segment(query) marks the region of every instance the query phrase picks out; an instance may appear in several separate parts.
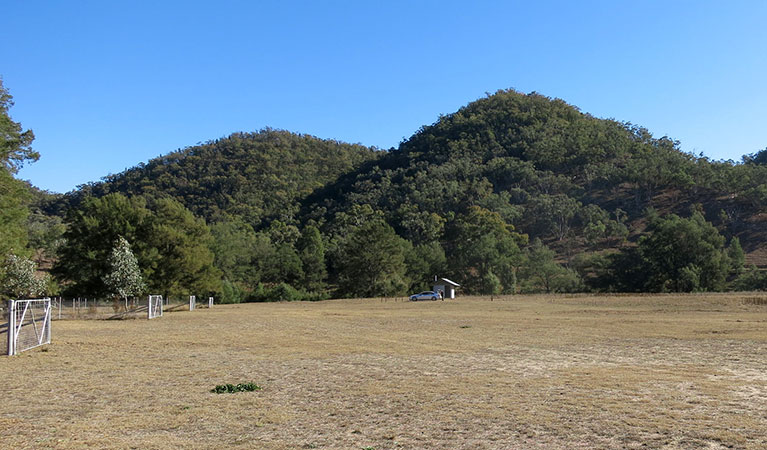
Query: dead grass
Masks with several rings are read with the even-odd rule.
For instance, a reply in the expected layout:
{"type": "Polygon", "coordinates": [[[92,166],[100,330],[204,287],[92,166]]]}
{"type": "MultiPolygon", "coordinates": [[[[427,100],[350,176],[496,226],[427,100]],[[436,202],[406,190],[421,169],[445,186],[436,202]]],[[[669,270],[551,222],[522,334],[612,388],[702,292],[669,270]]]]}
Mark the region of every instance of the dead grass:
{"type": "Polygon", "coordinates": [[[639,296],[605,297],[545,297],[463,298],[453,301],[416,303],[379,299],[218,306],[211,310],[173,313],[153,321],[54,321],[52,345],[10,358],[0,357],[0,375],[7,386],[0,408],[0,448],[186,448],[343,449],[442,448],[449,449],[542,448],[763,448],[767,446],[767,311],[760,294],[737,295],[639,296]],[[208,392],[217,384],[251,381],[263,387],[263,391],[223,395],[208,392]]]}

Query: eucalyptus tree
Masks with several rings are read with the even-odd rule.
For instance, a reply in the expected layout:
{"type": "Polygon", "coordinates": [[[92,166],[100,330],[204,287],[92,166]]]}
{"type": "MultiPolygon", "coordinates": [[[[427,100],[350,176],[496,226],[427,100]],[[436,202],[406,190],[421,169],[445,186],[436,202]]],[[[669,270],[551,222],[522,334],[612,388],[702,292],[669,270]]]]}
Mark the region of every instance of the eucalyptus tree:
{"type": "Polygon", "coordinates": [[[124,300],[126,312],[128,307],[127,303],[128,297],[137,296],[145,291],[146,286],[143,281],[137,259],[131,250],[130,245],[124,237],[119,236],[110,255],[108,262],[111,269],[102,279],[106,289],[109,293],[124,300]]]}

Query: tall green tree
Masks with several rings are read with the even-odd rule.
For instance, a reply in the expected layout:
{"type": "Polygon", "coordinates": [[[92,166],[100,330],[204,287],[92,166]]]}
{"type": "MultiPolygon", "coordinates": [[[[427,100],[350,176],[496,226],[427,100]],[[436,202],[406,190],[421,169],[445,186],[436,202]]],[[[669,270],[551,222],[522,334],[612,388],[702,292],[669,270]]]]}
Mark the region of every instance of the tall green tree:
{"type": "Polygon", "coordinates": [[[252,227],[239,218],[235,217],[217,223],[210,226],[213,242],[212,248],[214,255],[214,266],[221,271],[223,277],[231,283],[236,283],[246,286],[253,287],[261,280],[257,270],[257,264],[254,260],[258,237],[252,227]]]}
{"type": "Polygon", "coordinates": [[[156,249],[156,258],[153,262],[151,277],[147,279],[149,287],[157,292],[172,293],[210,293],[218,290],[221,273],[214,266],[214,256],[211,250],[213,238],[204,220],[196,217],[179,202],[168,198],[156,199],[151,206],[153,213],[149,220],[149,234],[147,242],[151,248],[156,249]]]}
{"type": "Polygon", "coordinates": [[[406,277],[407,268],[405,262],[403,239],[396,235],[392,227],[382,221],[373,221],[362,225],[353,232],[342,246],[340,260],[337,264],[339,268],[338,277],[338,285],[339,293],[344,296],[353,296],[366,297],[400,295],[404,294],[409,283],[406,277]]]}
{"type": "Polygon", "coordinates": [[[325,259],[325,247],[319,229],[312,225],[307,225],[302,231],[301,236],[296,244],[298,253],[302,264],[303,280],[303,288],[310,291],[319,291],[325,288],[324,282],[327,276],[327,271],[325,259]]]}
{"type": "Polygon", "coordinates": [[[730,264],[732,268],[732,272],[735,274],[739,274],[743,270],[745,263],[745,253],[740,243],[740,239],[734,236],[731,240],[727,250],[728,256],[730,260],[730,264]]]}
{"type": "Polygon", "coordinates": [[[31,145],[34,139],[34,133],[30,130],[23,130],[21,124],[12,120],[9,114],[9,109],[14,105],[13,98],[4,86],[0,77],[0,163],[5,170],[14,174],[28,161],[35,161],[39,158],[39,154],[32,149],[31,145]]]}
{"type": "Polygon", "coordinates": [[[521,274],[523,290],[527,292],[543,292],[547,293],[556,292],[569,292],[578,290],[580,286],[579,276],[575,271],[568,269],[562,266],[555,261],[555,252],[544,245],[540,239],[536,238],[527,250],[527,258],[521,274]]]}
{"type": "Polygon", "coordinates": [[[505,223],[499,214],[474,205],[465,214],[459,215],[449,228],[446,234],[448,241],[448,258],[451,262],[452,270],[467,292],[490,294],[500,292],[511,293],[516,290],[516,273],[523,260],[523,254],[519,247],[520,243],[526,242],[527,237],[516,233],[511,225],[505,223]]]}
{"type": "Polygon", "coordinates": [[[282,243],[273,247],[274,250],[270,259],[265,261],[262,280],[269,283],[286,283],[295,286],[304,278],[304,273],[301,259],[293,246],[287,243],[282,243]]]}
{"type": "MultiPolygon", "coordinates": [[[[690,218],[685,219],[673,214],[664,217],[652,216],[648,234],[640,240],[638,248],[645,265],[645,270],[649,277],[646,289],[653,291],[715,291],[724,289],[728,276],[734,269],[733,262],[725,245],[725,239],[711,223],[706,221],[701,212],[695,211],[690,218]]],[[[733,254],[737,253],[737,249],[733,249],[733,254]]]]}
{"type": "Polygon", "coordinates": [[[13,98],[3,84],[2,78],[0,78],[0,260],[11,254],[22,255],[27,254],[27,239],[26,222],[28,213],[27,202],[27,190],[26,185],[12,177],[25,162],[38,160],[39,154],[30,148],[35,134],[30,130],[23,130],[21,124],[12,120],[9,114],[9,110],[13,105],[13,98]]]}
{"type": "Polygon", "coordinates": [[[408,277],[410,280],[410,291],[423,291],[431,288],[434,276],[441,276],[447,274],[448,266],[445,251],[438,241],[426,243],[412,247],[406,253],[406,262],[408,270],[408,277]]]}

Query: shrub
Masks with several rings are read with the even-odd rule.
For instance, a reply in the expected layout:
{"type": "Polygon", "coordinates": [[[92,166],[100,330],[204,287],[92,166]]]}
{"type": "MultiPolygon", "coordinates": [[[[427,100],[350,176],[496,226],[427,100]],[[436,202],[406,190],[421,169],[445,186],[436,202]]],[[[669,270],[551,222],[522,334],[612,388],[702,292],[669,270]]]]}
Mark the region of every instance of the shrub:
{"type": "Polygon", "coordinates": [[[227,393],[231,393],[261,390],[263,388],[251,382],[249,383],[242,383],[235,385],[232,384],[216,385],[210,392],[218,394],[227,393]]]}
{"type": "Polygon", "coordinates": [[[756,266],[751,266],[750,269],[744,272],[733,282],[733,286],[736,291],[762,291],[767,290],[767,272],[760,272],[756,266]]]}
{"type": "Polygon", "coordinates": [[[238,285],[227,280],[222,280],[221,285],[221,298],[220,303],[228,304],[235,303],[239,303],[243,300],[244,296],[242,289],[238,285]]]}
{"type": "Polygon", "coordinates": [[[250,294],[247,299],[248,302],[265,302],[288,301],[317,301],[324,300],[329,298],[327,292],[323,291],[311,291],[299,290],[286,283],[281,283],[266,289],[262,284],[258,284],[254,290],[250,294]]]}

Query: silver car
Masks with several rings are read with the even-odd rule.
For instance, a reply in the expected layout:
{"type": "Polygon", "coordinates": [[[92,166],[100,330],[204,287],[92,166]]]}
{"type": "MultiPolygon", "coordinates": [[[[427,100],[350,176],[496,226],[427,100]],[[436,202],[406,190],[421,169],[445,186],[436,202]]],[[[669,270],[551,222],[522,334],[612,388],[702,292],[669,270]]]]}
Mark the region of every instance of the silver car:
{"type": "Polygon", "coordinates": [[[409,297],[410,301],[427,300],[438,300],[440,297],[439,293],[432,291],[425,291],[418,294],[414,294],[409,297]]]}

